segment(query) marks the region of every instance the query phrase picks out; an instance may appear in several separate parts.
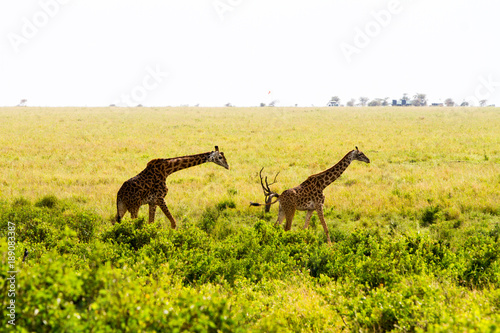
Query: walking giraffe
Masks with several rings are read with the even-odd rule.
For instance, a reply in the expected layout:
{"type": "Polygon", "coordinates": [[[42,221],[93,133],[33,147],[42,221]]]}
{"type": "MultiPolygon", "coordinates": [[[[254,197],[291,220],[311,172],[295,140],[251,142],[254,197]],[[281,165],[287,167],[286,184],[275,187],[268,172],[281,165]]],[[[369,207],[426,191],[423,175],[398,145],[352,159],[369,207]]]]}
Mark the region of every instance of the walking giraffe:
{"type": "Polygon", "coordinates": [[[166,178],[171,174],[178,171],[208,162],[213,162],[229,170],[229,167],[223,152],[219,152],[218,146],[215,146],[215,151],[194,155],[164,159],[155,159],[150,161],[145,169],[136,176],[124,182],[117,195],[117,210],[116,221],[120,222],[125,213],[129,210],[133,219],[137,218],[138,212],[141,205],[149,204],[149,223],[154,223],[156,207],[158,205],[170,221],[172,229],[176,229],[176,223],[167,206],[164,199],[168,191],[166,184],[166,178]]]}
{"type": "MultiPolygon", "coordinates": [[[[279,211],[276,225],[280,225],[282,221],[286,218],[285,231],[291,230],[292,223],[296,210],[303,211],[307,211],[305,221],[304,230],[308,227],[310,219],[314,211],[316,211],[326,234],[328,243],[331,244],[329,232],[323,214],[323,208],[325,197],[323,193],[324,189],[338,178],[354,160],[370,163],[370,160],[357,148],[349,152],[336,164],[331,168],[317,174],[311,175],[302,183],[296,187],[286,190],[280,195],[276,193],[270,193],[269,197],[273,197],[277,200],[265,204],[251,203],[252,206],[271,205],[279,201],[279,211]]],[[[261,181],[265,193],[270,187],[265,188],[261,181]]]]}

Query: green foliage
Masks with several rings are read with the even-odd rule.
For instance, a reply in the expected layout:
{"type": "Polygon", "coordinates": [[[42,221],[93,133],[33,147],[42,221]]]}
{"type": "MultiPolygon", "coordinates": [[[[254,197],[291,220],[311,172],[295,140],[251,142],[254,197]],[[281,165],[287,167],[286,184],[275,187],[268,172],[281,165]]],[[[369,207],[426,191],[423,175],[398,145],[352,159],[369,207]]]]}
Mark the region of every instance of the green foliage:
{"type": "MultiPolygon", "coordinates": [[[[150,224],[141,218],[108,225],[98,216],[59,199],[53,208],[33,205],[27,200],[17,200],[11,205],[0,203],[0,223],[4,233],[8,222],[15,223],[17,240],[16,259],[21,271],[16,297],[24,303],[19,309],[17,326],[30,331],[189,331],[197,332],[244,331],[369,331],[485,330],[491,329],[499,319],[500,255],[498,223],[455,227],[434,208],[432,214],[439,215],[438,222],[430,225],[428,233],[400,233],[398,228],[355,229],[349,233],[332,230],[335,241],[331,246],[327,244],[322,230],[293,229],[287,232],[265,220],[256,220],[253,225],[237,224],[239,214],[230,210],[229,201],[206,210],[195,223],[187,223],[175,231],[158,223],[150,224]],[[24,247],[30,252],[26,263],[20,263],[24,247]],[[464,313],[473,301],[473,314],[464,313]]],[[[0,280],[1,292],[5,295],[7,273],[1,271],[0,280]]],[[[1,251],[6,252],[7,244],[4,236],[0,242],[1,251]]],[[[6,266],[6,255],[0,265],[6,266]]]]}
{"type": "Polygon", "coordinates": [[[201,220],[199,224],[200,229],[210,234],[213,230],[221,213],[219,209],[213,208],[207,208],[203,213],[201,217],[201,220]]]}
{"type": "Polygon", "coordinates": [[[31,202],[25,198],[24,197],[20,197],[20,198],[15,199],[12,204],[13,207],[27,207],[31,205],[31,202]]]}
{"type": "Polygon", "coordinates": [[[145,224],[144,218],[139,218],[134,221],[129,221],[125,220],[120,223],[116,223],[111,229],[103,233],[102,238],[103,242],[113,242],[117,244],[124,244],[128,246],[132,249],[137,250],[150,243],[152,238],[156,237],[158,230],[158,224],[145,224]]]}
{"type": "Polygon", "coordinates": [[[58,202],[58,200],[56,196],[52,195],[49,195],[45,196],[34,204],[36,205],[34,206],[39,207],[54,208],[57,206],[58,202]]]}
{"type": "Polygon", "coordinates": [[[216,205],[216,209],[220,211],[227,210],[225,209],[232,208],[236,208],[236,205],[234,201],[232,200],[223,200],[216,205]]]}
{"type": "Polygon", "coordinates": [[[423,210],[421,218],[421,226],[423,227],[427,227],[431,225],[436,223],[439,217],[440,213],[440,207],[438,206],[429,206],[423,210]]]}
{"type": "Polygon", "coordinates": [[[466,259],[459,274],[458,278],[461,284],[473,288],[483,288],[490,285],[499,286],[500,284],[500,265],[499,261],[500,253],[500,244],[497,237],[495,241],[493,237],[489,237],[481,235],[477,235],[467,239],[461,251],[461,255],[466,259]]]}
{"type": "Polygon", "coordinates": [[[18,241],[34,244],[42,244],[46,249],[57,248],[61,248],[65,241],[69,241],[79,243],[89,243],[95,236],[98,225],[102,223],[102,219],[93,213],[70,209],[71,205],[62,202],[53,196],[47,196],[42,199],[33,205],[26,199],[16,199],[8,210],[4,207],[0,211],[0,224],[2,233],[6,231],[7,223],[10,222],[16,225],[16,237],[18,241]],[[68,239],[66,228],[71,229],[75,233],[70,233],[69,237],[74,239],[68,239]]]}
{"type": "Polygon", "coordinates": [[[77,236],[80,241],[86,243],[90,242],[94,238],[99,222],[102,222],[100,218],[93,214],[85,212],[79,212],[75,214],[67,216],[67,220],[70,227],[77,232],[77,236]]]}
{"type": "Polygon", "coordinates": [[[206,232],[214,237],[218,239],[224,239],[233,231],[230,225],[230,221],[229,217],[231,214],[226,210],[230,208],[235,208],[236,206],[233,200],[223,200],[214,207],[209,207],[202,213],[201,218],[198,224],[197,224],[200,229],[206,232]]]}

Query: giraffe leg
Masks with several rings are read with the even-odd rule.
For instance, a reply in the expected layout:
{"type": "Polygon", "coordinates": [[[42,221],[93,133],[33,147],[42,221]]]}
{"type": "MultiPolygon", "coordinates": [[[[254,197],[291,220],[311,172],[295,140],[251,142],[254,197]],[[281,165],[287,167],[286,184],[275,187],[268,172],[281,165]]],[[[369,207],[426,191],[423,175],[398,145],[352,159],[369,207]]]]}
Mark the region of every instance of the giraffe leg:
{"type": "Polygon", "coordinates": [[[326,224],[323,213],[323,205],[318,205],[316,209],[317,212],[320,220],[325,232],[326,236],[327,236],[328,244],[331,244],[331,241],[327,225],[326,224]]]}
{"type": "Polygon", "coordinates": [[[286,231],[287,231],[291,230],[292,224],[293,219],[295,214],[295,207],[291,206],[293,207],[289,207],[285,212],[286,221],[285,230],[286,231]]]}
{"type": "Polygon", "coordinates": [[[156,208],[156,204],[152,203],[150,203],[149,206],[149,223],[154,223],[155,217],[156,208]]]}
{"type": "Polygon", "coordinates": [[[305,222],[304,229],[307,229],[308,228],[311,217],[314,211],[315,210],[308,210],[305,218],[305,222]]]}
{"type": "Polygon", "coordinates": [[[174,218],[170,212],[164,200],[165,199],[158,199],[157,202],[157,204],[169,220],[170,220],[172,229],[176,229],[176,222],[174,218]]]}
{"type": "Polygon", "coordinates": [[[117,211],[116,220],[112,222],[114,226],[115,222],[121,223],[121,220],[126,213],[128,209],[127,208],[123,202],[122,200],[118,199],[117,204],[117,211]]]}
{"type": "Polygon", "coordinates": [[[140,206],[136,207],[133,207],[129,208],[130,214],[131,212],[131,217],[132,219],[136,219],[138,216],[138,214],[140,206]]]}
{"type": "Polygon", "coordinates": [[[281,203],[280,203],[278,216],[277,220],[275,224],[275,226],[279,226],[285,218],[285,213],[282,207],[281,203]]]}

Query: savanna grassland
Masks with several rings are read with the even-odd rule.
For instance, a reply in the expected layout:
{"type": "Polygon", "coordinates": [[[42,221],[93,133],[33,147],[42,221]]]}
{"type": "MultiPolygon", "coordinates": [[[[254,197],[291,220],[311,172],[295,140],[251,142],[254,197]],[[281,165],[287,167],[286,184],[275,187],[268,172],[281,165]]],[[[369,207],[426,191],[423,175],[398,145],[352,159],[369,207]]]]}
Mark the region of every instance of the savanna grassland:
{"type": "Polygon", "coordinates": [[[500,331],[500,112],[498,108],[159,108],[23,108],[0,108],[0,216],[2,260],[0,326],[21,331],[121,331],[254,332],[421,331],[500,331]],[[302,229],[305,213],[297,212],[291,232],[274,227],[278,205],[265,215],[261,208],[249,207],[249,201],[264,201],[258,174],[260,168],[271,180],[280,172],[272,189],[278,193],[333,165],[356,146],[370,158],[371,164],[355,162],[325,192],[325,216],[334,244],[328,246],[315,213],[308,231],[302,229]],[[158,208],[155,224],[147,224],[147,206],[143,206],[136,221],[127,214],[122,223],[111,225],[116,213],[116,193],[123,182],[143,170],[150,159],[196,154],[213,150],[216,144],[226,155],[230,170],[209,163],[174,173],[167,180],[169,192],[165,200],[180,228],[170,231],[169,222],[158,208]],[[8,325],[8,225],[15,225],[16,245],[16,326],[8,325]],[[22,263],[25,247],[30,253],[22,263]]]}

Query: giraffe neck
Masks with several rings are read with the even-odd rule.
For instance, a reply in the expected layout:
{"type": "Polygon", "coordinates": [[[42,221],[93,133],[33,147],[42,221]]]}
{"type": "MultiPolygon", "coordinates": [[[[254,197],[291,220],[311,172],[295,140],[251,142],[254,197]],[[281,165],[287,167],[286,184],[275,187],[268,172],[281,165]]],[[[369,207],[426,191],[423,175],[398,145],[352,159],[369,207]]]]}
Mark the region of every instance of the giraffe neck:
{"type": "MultiPolygon", "coordinates": [[[[166,159],[162,159],[158,160],[160,163],[160,168],[161,172],[165,178],[169,175],[175,172],[198,165],[202,164],[207,162],[211,152],[207,152],[207,153],[178,157],[166,159]]],[[[151,163],[157,160],[154,160],[149,163],[151,163]]]]}
{"type": "Polygon", "coordinates": [[[314,178],[316,182],[321,189],[322,190],[328,186],[338,178],[347,168],[353,160],[353,156],[352,151],[344,156],[339,162],[332,167],[322,172],[309,177],[314,178]]]}

